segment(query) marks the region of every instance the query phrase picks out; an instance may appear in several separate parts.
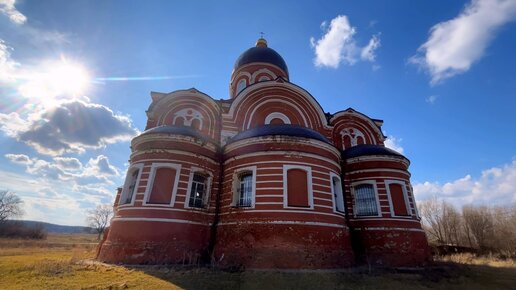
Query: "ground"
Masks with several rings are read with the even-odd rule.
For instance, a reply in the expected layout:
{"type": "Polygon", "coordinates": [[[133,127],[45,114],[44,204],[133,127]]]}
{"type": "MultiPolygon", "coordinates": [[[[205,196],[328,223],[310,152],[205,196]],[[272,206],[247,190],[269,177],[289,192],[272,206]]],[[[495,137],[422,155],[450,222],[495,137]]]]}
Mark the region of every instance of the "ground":
{"type": "Polygon", "coordinates": [[[337,273],[333,272],[287,272],[265,271],[225,272],[206,268],[151,266],[130,267],[108,265],[94,262],[90,259],[95,255],[96,235],[49,235],[47,240],[40,241],[0,239],[0,289],[179,289],[380,289],[516,289],[516,263],[512,261],[502,261],[491,258],[476,258],[469,255],[458,255],[445,258],[434,266],[421,271],[369,269],[365,267],[337,273]]]}

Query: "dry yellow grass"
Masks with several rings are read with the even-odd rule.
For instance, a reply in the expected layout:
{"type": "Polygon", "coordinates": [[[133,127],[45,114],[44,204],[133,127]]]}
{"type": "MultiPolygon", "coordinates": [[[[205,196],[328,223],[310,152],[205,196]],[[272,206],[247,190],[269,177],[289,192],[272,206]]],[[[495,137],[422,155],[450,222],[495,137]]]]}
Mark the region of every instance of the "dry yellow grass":
{"type": "Polygon", "coordinates": [[[320,272],[293,273],[289,272],[254,272],[232,273],[201,268],[197,269],[174,268],[161,266],[129,267],[108,265],[92,261],[95,251],[95,237],[87,235],[50,235],[46,241],[0,240],[0,289],[177,289],[394,289],[516,289],[516,267],[512,264],[503,264],[499,261],[485,261],[465,256],[455,256],[444,259],[438,266],[418,272],[402,273],[389,270],[376,270],[372,273],[367,273],[358,269],[340,273],[320,272]]]}
{"type": "Polygon", "coordinates": [[[512,259],[501,259],[494,256],[477,256],[473,254],[469,253],[462,253],[458,254],[454,254],[436,258],[440,261],[456,263],[466,265],[477,265],[493,267],[502,268],[516,268],[516,261],[512,259]]]}

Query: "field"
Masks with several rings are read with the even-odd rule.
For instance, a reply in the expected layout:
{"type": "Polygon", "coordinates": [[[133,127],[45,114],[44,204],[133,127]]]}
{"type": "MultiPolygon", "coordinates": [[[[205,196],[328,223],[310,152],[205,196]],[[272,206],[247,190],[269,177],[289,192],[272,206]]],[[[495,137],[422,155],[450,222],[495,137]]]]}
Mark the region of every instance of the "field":
{"type": "Polygon", "coordinates": [[[233,273],[203,268],[191,268],[155,266],[135,267],[116,266],[97,263],[91,260],[95,253],[96,240],[94,235],[49,235],[47,240],[41,241],[0,239],[0,289],[179,289],[399,289],[516,289],[516,264],[512,261],[502,261],[491,258],[477,258],[470,255],[457,255],[444,258],[434,266],[422,271],[401,271],[360,268],[341,272],[299,272],[251,271],[239,273],[233,273]]]}

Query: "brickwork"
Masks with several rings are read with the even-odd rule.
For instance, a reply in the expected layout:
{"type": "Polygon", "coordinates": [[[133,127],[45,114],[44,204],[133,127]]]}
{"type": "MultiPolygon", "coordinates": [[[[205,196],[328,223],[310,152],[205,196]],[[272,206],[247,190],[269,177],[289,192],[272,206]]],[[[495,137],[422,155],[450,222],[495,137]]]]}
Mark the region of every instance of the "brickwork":
{"type": "MultiPolygon", "coordinates": [[[[381,130],[382,121],[373,119],[350,108],[333,114],[326,113],[309,92],[290,82],[285,65],[277,62],[277,55],[268,58],[266,40],[258,40],[265,58],[234,68],[230,85],[230,100],[217,100],[195,89],[181,90],[166,94],[153,92],[146,130],[131,142],[130,165],[124,185],[118,190],[115,201],[115,214],[109,231],[99,250],[98,259],[109,263],[156,264],[169,263],[192,264],[209,261],[223,267],[302,269],[337,269],[364,263],[385,266],[412,266],[425,264],[429,258],[428,246],[420,222],[410,182],[409,161],[402,155],[384,147],[384,137],[381,130]],[[245,80],[245,86],[237,87],[240,80],[245,80]]],[[[244,59],[255,59],[256,55],[243,55],[244,59]]]]}

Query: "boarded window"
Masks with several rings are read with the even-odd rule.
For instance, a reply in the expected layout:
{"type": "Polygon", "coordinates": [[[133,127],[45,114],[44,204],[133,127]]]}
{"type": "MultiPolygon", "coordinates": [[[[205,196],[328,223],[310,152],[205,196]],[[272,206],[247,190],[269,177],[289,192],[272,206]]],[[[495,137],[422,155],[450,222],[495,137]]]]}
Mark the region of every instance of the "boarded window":
{"type": "Polygon", "coordinates": [[[148,202],[150,204],[170,204],[171,202],[173,189],[175,181],[176,175],[176,169],[164,167],[156,169],[153,183],[152,188],[148,202]]]}
{"type": "Polygon", "coordinates": [[[378,216],[378,211],[375,191],[373,185],[369,184],[362,184],[354,186],[355,209],[355,216],[378,216]]]}
{"type": "Polygon", "coordinates": [[[185,121],[186,120],[182,117],[177,117],[175,120],[174,125],[176,125],[183,126],[185,121]]]}
{"type": "Polygon", "coordinates": [[[288,206],[297,207],[308,207],[311,205],[309,204],[308,187],[307,172],[301,169],[291,169],[287,171],[287,186],[288,206]]]}
{"type": "Polygon", "coordinates": [[[400,184],[393,183],[389,184],[389,189],[394,215],[401,216],[405,216],[409,215],[407,209],[406,202],[404,197],[404,193],[401,184],[400,184]]]}
{"type": "Polygon", "coordinates": [[[343,149],[347,149],[351,147],[351,137],[348,135],[344,135],[343,138],[343,149]]]}

